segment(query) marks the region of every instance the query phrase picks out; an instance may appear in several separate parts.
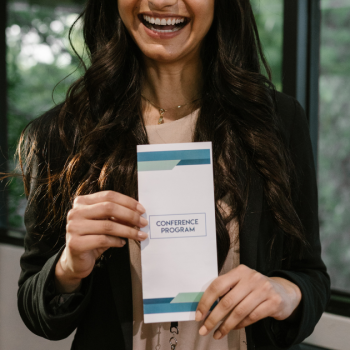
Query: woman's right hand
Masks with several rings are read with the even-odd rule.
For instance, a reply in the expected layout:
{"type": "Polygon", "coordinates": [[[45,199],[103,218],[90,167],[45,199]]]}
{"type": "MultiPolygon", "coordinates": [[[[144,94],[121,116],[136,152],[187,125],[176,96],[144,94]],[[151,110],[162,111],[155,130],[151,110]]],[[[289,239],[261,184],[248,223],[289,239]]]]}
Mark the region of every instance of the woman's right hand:
{"type": "Polygon", "coordinates": [[[123,247],[126,243],[126,239],[133,239],[141,241],[148,237],[147,233],[139,231],[138,228],[147,226],[148,221],[141,216],[145,211],[144,207],[136,200],[125,195],[112,191],[103,191],[92,194],[79,196],[74,200],[73,208],[69,212],[67,216],[66,237],[66,246],[56,266],[55,273],[55,282],[57,290],[61,293],[72,293],[80,289],[82,279],[86,277],[91,273],[96,261],[105,251],[111,247],[123,247]]]}

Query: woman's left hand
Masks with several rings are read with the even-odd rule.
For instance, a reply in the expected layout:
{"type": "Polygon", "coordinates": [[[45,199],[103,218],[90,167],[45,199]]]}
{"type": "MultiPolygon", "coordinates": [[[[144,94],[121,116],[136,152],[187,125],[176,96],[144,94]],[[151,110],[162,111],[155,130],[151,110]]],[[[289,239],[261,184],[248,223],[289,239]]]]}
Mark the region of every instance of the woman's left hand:
{"type": "Polygon", "coordinates": [[[196,313],[196,321],[203,320],[216,300],[221,297],[222,298],[209,315],[200,329],[199,334],[204,335],[208,334],[221,320],[225,319],[214,334],[214,339],[220,339],[229,333],[230,330],[243,328],[260,320],[267,317],[271,317],[277,320],[284,320],[288,318],[292,321],[296,316],[302,295],[299,287],[293,283],[283,278],[277,277],[268,277],[251,269],[244,265],[241,265],[224,275],[220,276],[213,281],[204,293],[198,305],[196,313]]]}

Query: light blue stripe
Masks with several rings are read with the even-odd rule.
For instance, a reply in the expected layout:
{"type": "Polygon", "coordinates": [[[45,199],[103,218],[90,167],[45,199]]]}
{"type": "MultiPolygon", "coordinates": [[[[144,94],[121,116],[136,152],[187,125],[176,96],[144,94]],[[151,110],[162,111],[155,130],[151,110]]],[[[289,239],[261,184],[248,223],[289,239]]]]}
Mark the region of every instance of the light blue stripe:
{"type": "Polygon", "coordinates": [[[188,303],[199,302],[204,292],[192,292],[188,293],[180,293],[169,303],[188,303]]]}
{"type": "Polygon", "coordinates": [[[167,170],[171,170],[181,161],[179,160],[167,160],[165,161],[153,161],[139,162],[137,163],[138,167],[138,171],[156,171],[167,170]]]}
{"type": "Polygon", "coordinates": [[[152,161],[171,160],[185,160],[206,159],[210,159],[210,149],[200,149],[196,150],[185,150],[167,151],[145,152],[137,152],[137,161],[140,162],[152,161]]]}

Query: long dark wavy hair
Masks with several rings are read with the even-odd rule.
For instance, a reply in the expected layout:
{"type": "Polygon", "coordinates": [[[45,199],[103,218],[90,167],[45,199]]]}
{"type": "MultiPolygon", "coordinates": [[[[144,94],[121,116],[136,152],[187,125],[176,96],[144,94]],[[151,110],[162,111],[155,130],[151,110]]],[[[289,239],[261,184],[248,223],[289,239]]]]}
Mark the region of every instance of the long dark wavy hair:
{"type": "MultiPolygon", "coordinates": [[[[55,235],[59,238],[65,235],[66,216],[76,196],[104,190],[114,190],[137,199],[137,174],[136,145],[147,144],[148,140],[141,109],[141,90],[143,75],[143,65],[141,52],[129,35],[118,13],[118,2],[113,0],[89,0],[80,18],[84,21],[83,31],[90,62],[83,76],[72,84],[63,103],[28,125],[22,133],[18,151],[26,193],[29,193],[31,176],[36,169],[40,184],[30,196],[29,201],[40,202],[40,207],[46,209],[38,211],[38,232],[42,235],[55,235]],[[34,154],[39,161],[33,164],[34,154]]],[[[270,80],[260,72],[263,66],[270,76],[270,71],[263,54],[253,13],[249,0],[216,0],[214,20],[202,46],[203,75],[202,103],[195,129],[194,141],[213,141],[214,183],[216,201],[229,194],[230,215],[225,215],[216,202],[216,212],[218,264],[221,269],[229,251],[230,238],[226,225],[235,217],[241,228],[245,216],[251,171],[256,171],[262,180],[265,199],[275,221],[291,243],[289,247],[302,247],[305,243],[303,227],[292,202],[291,187],[294,171],[294,167],[282,134],[281,120],[276,113],[275,90],[270,80]]]]}

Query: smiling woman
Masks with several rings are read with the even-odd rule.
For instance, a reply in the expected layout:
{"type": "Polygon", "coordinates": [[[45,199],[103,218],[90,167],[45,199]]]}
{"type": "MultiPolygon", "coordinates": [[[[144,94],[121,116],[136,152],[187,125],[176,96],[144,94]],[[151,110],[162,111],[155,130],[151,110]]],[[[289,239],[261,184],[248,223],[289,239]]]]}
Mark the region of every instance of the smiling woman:
{"type": "Polygon", "coordinates": [[[247,348],[294,349],[310,334],[321,315],[329,297],[329,278],[320,256],[317,208],[317,188],[310,140],[304,111],[294,99],[276,92],[272,83],[261,72],[261,65],[270,72],[263,55],[251,6],[249,0],[118,0],[89,0],[81,17],[84,21],[84,38],[91,61],[83,76],[72,84],[63,103],[29,124],[23,133],[19,146],[27,195],[25,252],[21,260],[22,271],[19,282],[18,305],[23,320],[34,333],[49,339],[64,339],[77,327],[73,349],[133,349],[164,348],[168,346],[170,323],[144,324],[142,310],[140,248],[138,242],[147,239],[147,233],[139,230],[149,224],[142,215],[147,210],[137,200],[137,169],[136,146],[143,144],[212,141],[216,216],[216,228],[219,275],[203,293],[196,311],[196,321],[179,322],[179,348],[198,349],[243,350],[247,348]],[[216,300],[220,300],[210,314],[209,309],[216,300]]]}

